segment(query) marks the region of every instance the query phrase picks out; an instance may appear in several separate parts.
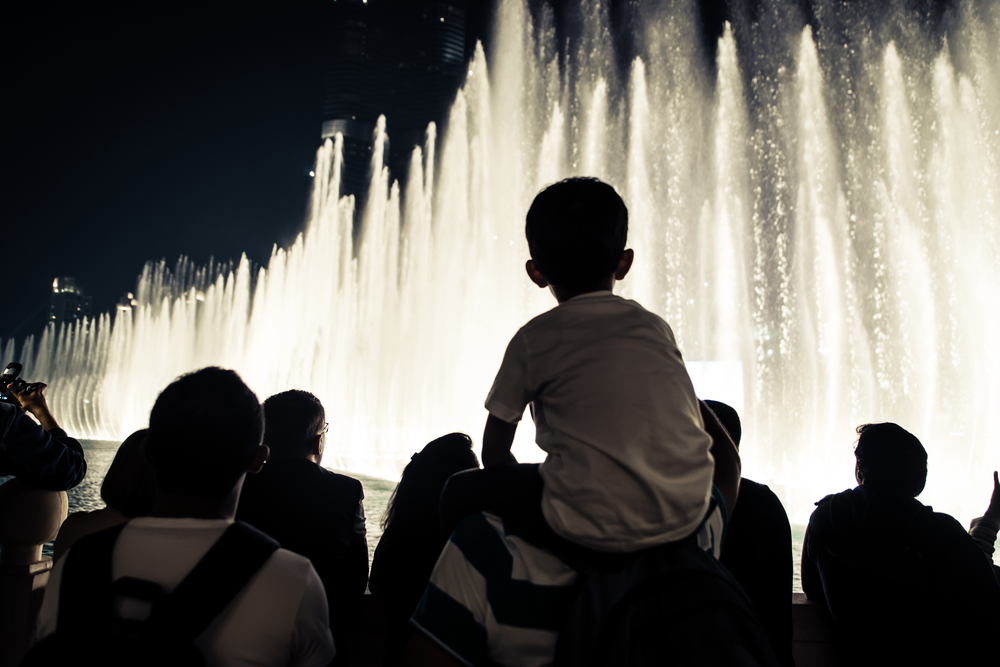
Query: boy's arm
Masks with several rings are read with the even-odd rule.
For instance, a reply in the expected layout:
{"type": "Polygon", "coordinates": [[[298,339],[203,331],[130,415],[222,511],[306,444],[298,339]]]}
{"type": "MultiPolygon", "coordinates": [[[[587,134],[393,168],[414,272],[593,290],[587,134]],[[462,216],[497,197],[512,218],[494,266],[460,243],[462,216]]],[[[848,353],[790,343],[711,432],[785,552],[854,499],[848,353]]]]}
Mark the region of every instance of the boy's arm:
{"type": "Polygon", "coordinates": [[[486,423],[482,443],[482,459],[484,467],[512,464],[516,464],[517,462],[511,451],[517,423],[508,423],[490,414],[486,423]]]}
{"type": "Polygon", "coordinates": [[[699,404],[706,431],[712,438],[712,445],[710,451],[715,461],[713,483],[720,491],[726,504],[727,516],[732,517],[737,500],[739,484],[741,477],[741,463],[738,451],[730,436],[720,422],[715,414],[704,401],[699,400],[699,404]]]}

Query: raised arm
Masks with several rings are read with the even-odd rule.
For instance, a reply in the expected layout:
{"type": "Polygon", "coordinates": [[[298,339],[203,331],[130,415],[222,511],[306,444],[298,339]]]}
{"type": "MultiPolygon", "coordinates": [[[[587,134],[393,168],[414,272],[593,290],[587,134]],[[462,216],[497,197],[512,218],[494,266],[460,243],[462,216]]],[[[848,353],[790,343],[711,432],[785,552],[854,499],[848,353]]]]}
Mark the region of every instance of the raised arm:
{"type": "Polygon", "coordinates": [[[997,534],[1000,529],[1000,478],[997,471],[993,471],[994,487],[990,503],[983,517],[973,519],[969,533],[992,564],[997,534]]]}
{"type": "Polygon", "coordinates": [[[490,414],[487,419],[482,442],[482,459],[484,467],[490,467],[499,465],[516,464],[517,462],[511,451],[517,423],[508,423],[490,414]]]}
{"type": "Polygon", "coordinates": [[[6,403],[0,405],[2,426],[0,430],[0,450],[3,454],[0,464],[0,474],[16,476],[25,482],[39,488],[58,491],[70,489],[79,484],[86,474],[86,463],[82,446],[59,427],[49,409],[42,393],[43,386],[28,397],[18,397],[20,401],[42,424],[37,424],[16,406],[6,403]]]}
{"type": "Polygon", "coordinates": [[[699,404],[706,431],[712,438],[713,442],[710,451],[715,461],[713,483],[720,491],[726,504],[727,515],[731,517],[737,502],[738,492],[741,475],[741,463],[738,451],[729,434],[722,425],[715,414],[704,401],[699,400],[699,404]]]}

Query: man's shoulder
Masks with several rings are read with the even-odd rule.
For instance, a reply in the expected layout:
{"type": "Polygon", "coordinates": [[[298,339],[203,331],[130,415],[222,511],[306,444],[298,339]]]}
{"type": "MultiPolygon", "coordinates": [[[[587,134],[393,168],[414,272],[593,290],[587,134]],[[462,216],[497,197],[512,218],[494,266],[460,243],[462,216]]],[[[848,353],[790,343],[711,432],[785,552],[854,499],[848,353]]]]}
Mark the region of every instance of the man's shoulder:
{"type": "Polygon", "coordinates": [[[814,509],[810,516],[806,531],[807,536],[815,537],[818,530],[826,530],[831,522],[831,517],[832,505],[836,502],[851,501],[855,490],[850,489],[842,492],[827,495],[815,502],[816,509],[814,509]]]}
{"type": "Polygon", "coordinates": [[[326,493],[336,493],[340,495],[360,494],[362,490],[362,483],[355,478],[333,471],[306,459],[283,459],[267,463],[262,471],[255,476],[248,476],[247,480],[251,482],[261,481],[270,486],[285,487],[306,487],[326,493]]]}
{"type": "Polygon", "coordinates": [[[757,514],[768,516],[781,517],[788,523],[787,514],[779,498],[767,485],[744,478],[740,482],[739,493],[736,508],[736,513],[748,506],[757,514]]]}
{"type": "Polygon", "coordinates": [[[301,582],[307,582],[314,578],[318,579],[313,566],[309,558],[284,548],[278,548],[271,556],[262,568],[267,570],[271,575],[285,580],[301,582]]]}
{"type": "Polygon", "coordinates": [[[360,480],[345,474],[336,472],[332,470],[316,465],[320,472],[318,477],[323,480],[323,484],[332,490],[335,489],[342,493],[350,495],[359,495],[363,494],[363,486],[360,480]]]}

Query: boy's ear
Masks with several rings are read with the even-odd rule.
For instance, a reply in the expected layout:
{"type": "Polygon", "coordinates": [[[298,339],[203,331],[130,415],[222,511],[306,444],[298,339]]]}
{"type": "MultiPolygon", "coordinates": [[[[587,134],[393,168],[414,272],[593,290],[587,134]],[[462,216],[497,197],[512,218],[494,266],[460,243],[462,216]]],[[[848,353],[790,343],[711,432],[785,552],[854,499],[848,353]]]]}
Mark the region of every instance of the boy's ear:
{"type": "Polygon", "coordinates": [[[525,267],[528,277],[540,288],[545,288],[549,286],[549,284],[545,277],[539,272],[535,265],[533,260],[529,259],[526,263],[525,267]]]}
{"type": "Polygon", "coordinates": [[[622,280],[631,268],[634,258],[634,251],[631,249],[625,249],[616,269],[614,275],[615,280],[622,280]]]}

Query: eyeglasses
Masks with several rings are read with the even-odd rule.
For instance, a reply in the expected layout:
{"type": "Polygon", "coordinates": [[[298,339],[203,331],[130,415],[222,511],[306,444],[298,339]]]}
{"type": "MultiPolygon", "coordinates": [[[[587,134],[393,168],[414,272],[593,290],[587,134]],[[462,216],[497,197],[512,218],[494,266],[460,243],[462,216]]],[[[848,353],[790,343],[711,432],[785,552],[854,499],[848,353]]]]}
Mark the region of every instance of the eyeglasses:
{"type": "Polygon", "coordinates": [[[329,422],[326,422],[321,432],[321,434],[325,434],[328,433],[329,427],[329,422]]]}

